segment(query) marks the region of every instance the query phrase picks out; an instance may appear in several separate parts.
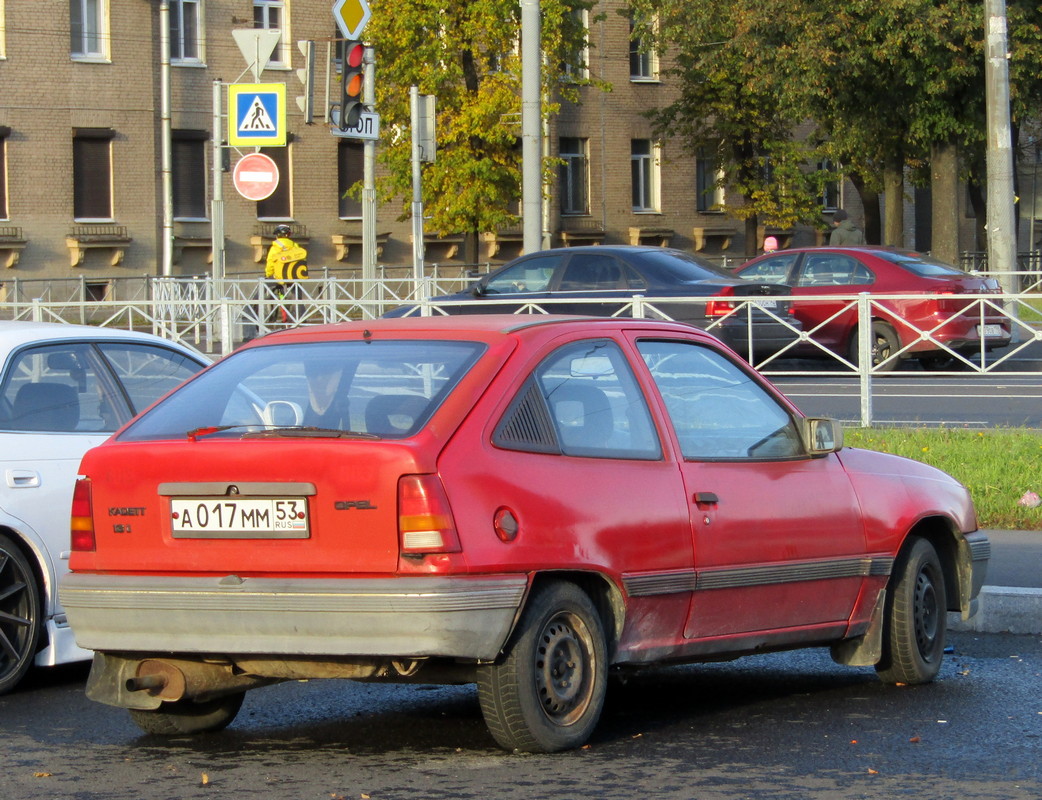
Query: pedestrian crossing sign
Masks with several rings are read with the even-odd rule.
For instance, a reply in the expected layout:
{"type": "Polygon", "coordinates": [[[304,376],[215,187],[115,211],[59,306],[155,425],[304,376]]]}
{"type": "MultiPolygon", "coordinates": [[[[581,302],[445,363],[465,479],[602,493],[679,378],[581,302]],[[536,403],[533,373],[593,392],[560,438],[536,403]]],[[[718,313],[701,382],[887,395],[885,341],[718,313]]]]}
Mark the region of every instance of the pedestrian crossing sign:
{"type": "Polygon", "coordinates": [[[229,84],[228,89],[228,143],[233,146],[286,146],[286,87],[284,83],[268,83],[264,84],[229,84]]]}

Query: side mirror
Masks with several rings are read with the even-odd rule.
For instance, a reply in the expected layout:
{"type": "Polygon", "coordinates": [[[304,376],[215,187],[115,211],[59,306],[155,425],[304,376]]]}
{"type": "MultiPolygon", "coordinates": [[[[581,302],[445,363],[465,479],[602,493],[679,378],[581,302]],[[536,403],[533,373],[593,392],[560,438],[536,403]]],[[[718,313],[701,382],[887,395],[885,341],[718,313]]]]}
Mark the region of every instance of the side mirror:
{"type": "Polygon", "coordinates": [[[812,456],[820,456],[839,451],[843,446],[843,430],[841,425],[835,420],[828,418],[804,418],[801,422],[800,429],[806,451],[812,456]]]}
{"type": "Polygon", "coordinates": [[[486,293],[485,285],[481,282],[477,282],[471,287],[470,292],[473,296],[478,297],[484,296],[486,293]]]}

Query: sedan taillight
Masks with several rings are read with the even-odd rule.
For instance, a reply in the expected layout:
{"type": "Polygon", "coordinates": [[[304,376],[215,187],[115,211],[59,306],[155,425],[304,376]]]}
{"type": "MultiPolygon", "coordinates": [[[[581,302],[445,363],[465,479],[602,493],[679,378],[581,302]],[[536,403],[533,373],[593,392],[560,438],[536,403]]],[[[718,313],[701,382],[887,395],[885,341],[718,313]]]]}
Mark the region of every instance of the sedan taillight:
{"type": "Polygon", "coordinates": [[[76,481],[72,502],[70,531],[71,535],[71,550],[88,552],[96,550],[96,541],[92,513],[92,493],[90,480],[86,478],[81,478],[76,481]]]}
{"type": "Polygon", "coordinates": [[[440,480],[436,475],[404,475],[398,481],[398,522],[401,551],[403,555],[419,555],[437,553],[457,553],[462,549],[444,488],[440,480]]]}
{"type": "MultiPolygon", "coordinates": [[[[710,317],[719,316],[725,316],[731,313],[735,310],[735,305],[733,301],[727,300],[712,299],[707,302],[706,309],[706,315],[710,317]]],[[[721,289],[718,296],[734,296],[734,288],[729,286],[721,289]]]]}

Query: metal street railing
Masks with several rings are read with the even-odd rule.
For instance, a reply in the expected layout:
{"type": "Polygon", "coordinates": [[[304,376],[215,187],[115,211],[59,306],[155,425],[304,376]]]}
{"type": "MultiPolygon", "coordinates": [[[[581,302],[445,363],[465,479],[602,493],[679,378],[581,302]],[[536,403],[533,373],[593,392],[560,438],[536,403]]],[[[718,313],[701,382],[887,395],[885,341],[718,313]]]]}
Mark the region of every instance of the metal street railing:
{"type": "MultiPolygon", "coordinates": [[[[457,291],[474,280],[472,276],[458,274],[426,277],[419,285],[407,276],[374,281],[328,274],[297,283],[289,296],[280,298],[273,283],[255,277],[225,279],[223,297],[216,296],[213,282],[205,278],[164,278],[126,279],[99,287],[87,279],[34,285],[5,283],[0,318],[78,323],[149,331],[218,356],[226,355],[243,341],[290,326],[375,318],[402,305],[417,315],[456,314],[474,302],[429,299],[457,291]]],[[[752,336],[754,318],[766,316],[791,329],[794,341],[765,357],[756,358],[752,347],[741,355],[767,375],[857,376],[861,401],[861,425],[872,424],[873,381],[880,380],[902,360],[919,356],[926,347],[934,369],[941,373],[993,373],[1042,376],[1038,362],[1028,361],[1029,349],[1042,341],[1042,292],[1012,294],[957,295],[964,308],[957,317],[983,334],[996,318],[1008,318],[1013,340],[999,349],[985,335],[971,345],[950,343],[954,315],[939,317],[927,324],[900,317],[894,305],[925,295],[868,294],[772,297],[774,301],[828,302],[833,310],[828,319],[807,330],[791,323],[791,318],[775,309],[762,307],[763,298],[729,297],[732,309],[706,327],[719,334],[724,324],[744,324],[752,336]],[[835,349],[821,339],[828,324],[844,315],[856,317],[857,344],[835,349]],[[873,358],[873,321],[902,331],[901,343],[886,359],[873,358]]],[[[569,313],[588,305],[592,314],[605,315],[605,303],[610,301],[612,316],[671,319],[663,309],[664,300],[643,297],[542,299],[528,303],[506,296],[477,300],[487,309],[499,304],[513,313],[551,314],[567,303],[569,313]]],[[[668,298],[668,307],[705,307],[707,297],[668,298]]]]}

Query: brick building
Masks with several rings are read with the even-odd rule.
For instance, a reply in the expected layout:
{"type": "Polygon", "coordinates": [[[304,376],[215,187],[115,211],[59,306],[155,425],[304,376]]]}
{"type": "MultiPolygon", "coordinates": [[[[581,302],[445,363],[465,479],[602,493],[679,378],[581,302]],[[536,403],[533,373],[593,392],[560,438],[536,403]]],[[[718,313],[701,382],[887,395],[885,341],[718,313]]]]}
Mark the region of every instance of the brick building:
{"type": "MultiPolygon", "coordinates": [[[[214,84],[254,82],[232,30],[263,28],[281,31],[281,38],[259,80],[288,85],[288,146],[265,148],[281,169],[279,188],[269,199],[255,203],[236,194],[229,171],[222,172],[227,274],[257,275],[276,223],[291,222],[307,244],[313,268],[358,269],[361,264],[361,206],[342,191],[362,176],[362,143],[334,137],[322,120],[325,86],[316,84],[316,124],[308,126],[291,98],[300,91],[294,71],[304,65],[295,41],[315,40],[319,65],[329,64],[335,31],[328,0],[168,0],[170,69],[163,66],[159,0],[0,0],[0,265],[0,278],[85,278],[103,283],[109,277],[206,274],[210,268],[211,207],[215,153],[231,164],[251,148],[214,148],[214,84]],[[171,210],[164,205],[164,129],[170,133],[171,210]],[[170,97],[167,122],[163,97],[170,97]]],[[[597,242],[662,244],[742,260],[742,224],[715,210],[714,163],[685,153],[676,142],[656,142],[643,110],[668,102],[672,88],[662,79],[656,57],[632,47],[622,0],[603,0],[591,29],[590,70],[613,86],[611,93],[585,86],[581,105],[566,106],[549,127],[544,150],[566,161],[544,214],[545,241],[552,246],[597,242]]],[[[381,264],[408,266],[412,261],[411,222],[398,220],[397,206],[377,208],[381,264]]],[[[503,261],[521,252],[519,231],[498,231],[483,236],[480,260],[503,261]]],[[[461,263],[457,239],[427,239],[427,262],[461,263]]],[[[790,244],[813,244],[813,230],[771,231],[790,244]]],[[[826,203],[846,206],[858,220],[855,191],[847,199],[835,194],[826,203]]]]}

